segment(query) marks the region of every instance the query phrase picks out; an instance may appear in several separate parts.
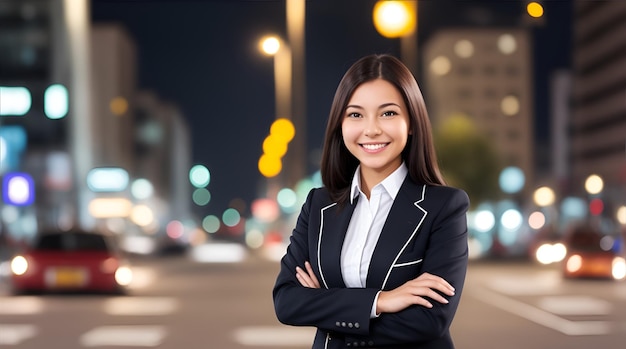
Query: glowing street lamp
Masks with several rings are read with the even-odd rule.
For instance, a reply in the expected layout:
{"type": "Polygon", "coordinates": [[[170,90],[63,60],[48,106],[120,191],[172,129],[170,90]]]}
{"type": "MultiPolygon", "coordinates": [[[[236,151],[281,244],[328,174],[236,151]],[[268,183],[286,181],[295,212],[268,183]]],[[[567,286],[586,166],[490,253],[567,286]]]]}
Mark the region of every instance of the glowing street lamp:
{"type": "Polygon", "coordinates": [[[274,36],[267,36],[260,40],[259,46],[262,53],[269,56],[273,56],[274,60],[274,73],[275,95],[276,118],[291,118],[292,114],[291,109],[292,71],[292,60],[290,48],[285,42],[278,37],[274,36]]]}
{"type": "Polygon", "coordinates": [[[402,60],[413,73],[416,73],[417,67],[417,0],[411,0],[395,1],[387,0],[378,0],[374,6],[373,13],[373,19],[374,25],[379,34],[388,38],[401,38],[401,56],[402,60]]]}

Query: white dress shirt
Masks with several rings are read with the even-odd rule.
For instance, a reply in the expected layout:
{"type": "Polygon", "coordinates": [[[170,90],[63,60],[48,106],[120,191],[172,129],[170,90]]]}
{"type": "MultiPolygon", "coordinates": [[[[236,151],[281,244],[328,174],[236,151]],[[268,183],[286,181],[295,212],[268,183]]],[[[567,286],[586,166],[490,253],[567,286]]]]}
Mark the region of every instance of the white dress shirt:
{"type": "MultiPolygon", "coordinates": [[[[360,165],[356,170],[352,181],[350,199],[352,204],[357,197],[359,197],[348,227],[341,253],[341,269],[343,278],[347,287],[356,288],[365,288],[367,275],[372,255],[392,205],[407,174],[408,170],[404,161],[399,168],[381,182],[372,188],[369,200],[361,190],[360,175],[360,165]]],[[[375,300],[371,313],[375,316],[375,300]]]]}

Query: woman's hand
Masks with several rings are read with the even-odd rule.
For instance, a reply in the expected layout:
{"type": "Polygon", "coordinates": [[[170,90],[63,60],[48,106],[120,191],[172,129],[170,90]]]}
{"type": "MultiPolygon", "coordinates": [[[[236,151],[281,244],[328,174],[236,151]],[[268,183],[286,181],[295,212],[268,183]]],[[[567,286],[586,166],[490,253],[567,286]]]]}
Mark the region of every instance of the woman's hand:
{"type": "Polygon", "coordinates": [[[299,267],[296,267],[296,277],[302,286],[309,288],[320,288],[320,284],[316,277],[310,264],[307,260],[305,264],[306,271],[299,267]]]}
{"type": "Polygon", "coordinates": [[[425,297],[429,298],[440,303],[447,304],[448,300],[441,295],[437,291],[449,296],[454,296],[454,288],[445,280],[438,276],[427,273],[423,273],[418,277],[407,282],[394,290],[388,291],[382,291],[379,295],[376,307],[376,313],[394,313],[402,310],[412,305],[420,305],[429,308],[433,306],[425,297]]]}

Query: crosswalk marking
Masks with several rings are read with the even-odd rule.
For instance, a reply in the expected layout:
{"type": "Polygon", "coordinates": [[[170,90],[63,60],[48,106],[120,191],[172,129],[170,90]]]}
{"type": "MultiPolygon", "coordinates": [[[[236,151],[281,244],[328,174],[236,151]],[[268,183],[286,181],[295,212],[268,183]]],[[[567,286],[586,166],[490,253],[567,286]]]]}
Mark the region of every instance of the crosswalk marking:
{"type": "Polygon", "coordinates": [[[284,346],[290,347],[299,346],[310,346],[313,341],[315,334],[315,329],[311,328],[279,326],[251,326],[240,328],[234,332],[233,336],[239,344],[251,346],[267,346],[271,347],[284,346]]]}
{"type": "Polygon", "coordinates": [[[104,305],[104,311],[111,315],[126,315],[149,316],[167,315],[177,310],[179,305],[177,299],[170,297],[124,297],[122,298],[115,298],[107,300],[104,305]]]}
{"type": "Polygon", "coordinates": [[[34,325],[20,324],[0,324],[0,345],[17,345],[25,340],[33,337],[37,334],[37,330],[34,325]]]}
{"type": "Polygon", "coordinates": [[[92,329],[80,337],[80,341],[81,345],[86,347],[103,346],[130,346],[155,347],[161,344],[166,334],[164,326],[103,326],[92,329]]]}
{"type": "Polygon", "coordinates": [[[21,296],[19,297],[5,297],[7,298],[0,297],[0,315],[23,315],[40,313],[43,308],[43,303],[41,299],[31,296],[21,296]]]}
{"type": "Polygon", "coordinates": [[[478,292],[473,292],[472,295],[476,298],[486,303],[518,316],[522,317],[545,327],[553,329],[567,335],[575,336],[582,335],[605,335],[611,332],[612,328],[612,324],[607,321],[571,321],[530,305],[485,289],[478,292]]]}
{"type": "Polygon", "coordinates": [[[611,304],[607,301],[588,296],[552,296],[550,297],[542,297],[539,303],[539,307],[554,314],[563,315],[607,315],[611,313],[611,304]]]}

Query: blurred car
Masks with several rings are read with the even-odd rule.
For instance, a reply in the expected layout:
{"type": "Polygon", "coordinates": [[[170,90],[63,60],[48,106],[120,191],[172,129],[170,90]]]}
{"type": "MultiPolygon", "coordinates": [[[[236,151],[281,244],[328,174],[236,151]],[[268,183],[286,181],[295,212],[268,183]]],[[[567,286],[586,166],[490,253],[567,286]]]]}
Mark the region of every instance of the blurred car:
{"type": "Polygon", "coordinates": [[[126,292],[126,288],[132,280],[132,271],[112,237],[97,232],[71,231],[65,232],[58,231],[42,233],[36,238],[33,243],[21,253],[13,257],[10,264],[10,274],[13,293],[21,293],[33,291],[47,292],[52,291],[80,291],[122,293],[126,292]]]}
{"type": "Polygon", "coordinates": [[[590,226],[586,225],[582,225],[572,229],[565,237],[564,242],[567,251],[562,265],[563,275],[567,278],[605,278],[619,280],[626,278],[626,260],[616,247],[616,240],[613,236],[601,233],[590,226]]]}

